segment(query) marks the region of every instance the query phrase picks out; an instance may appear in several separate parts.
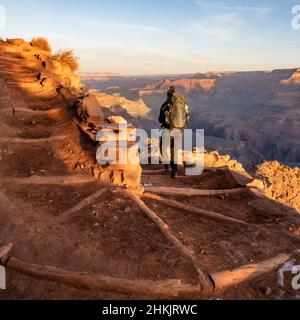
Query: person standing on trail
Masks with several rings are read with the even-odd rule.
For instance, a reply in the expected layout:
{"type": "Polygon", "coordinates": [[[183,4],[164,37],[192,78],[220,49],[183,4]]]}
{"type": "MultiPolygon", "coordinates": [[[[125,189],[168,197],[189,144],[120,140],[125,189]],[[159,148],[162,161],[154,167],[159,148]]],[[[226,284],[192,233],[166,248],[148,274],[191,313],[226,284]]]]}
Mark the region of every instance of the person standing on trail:
{"type": "Polygon", "coordinates": [[[184,95],[176,92],[176,89],[173,85],[168,92],[167,96],[167,100],[162,106],[160,110],[159,121],[163,130],[160,141],[160,148],[162,156],[163,162],[165,165],[166,170],[170,172],[172,178],[176,178],[178,169],[178,154],[179,150],[178,146],[176,142],[182,142],[183,132],[189,125],[190,120],[189,113],[189,108],[187,104],[184,95]],[[168,149],[169,147],[171,155],[167,157],[168,149]]]}
{"type": "MultiPolygon", "coordinates": [[[[161,125],[162,130],[162,134],[160,137],[160,150],[161,156],[163,153],[163,141],[162,136],[165,130],[169,130],[170,128],[170,124],[168,120],[168,115],[170,110],[171,102],[172,97],[176,90],[175,91],[175,87],[171,87],[167,94],[167,99],[163,104],[160,109],[159,119],[158,120],[161,125]]],[[[172,172],[170,164],[164,164],[166,172],[172,172]]]]}

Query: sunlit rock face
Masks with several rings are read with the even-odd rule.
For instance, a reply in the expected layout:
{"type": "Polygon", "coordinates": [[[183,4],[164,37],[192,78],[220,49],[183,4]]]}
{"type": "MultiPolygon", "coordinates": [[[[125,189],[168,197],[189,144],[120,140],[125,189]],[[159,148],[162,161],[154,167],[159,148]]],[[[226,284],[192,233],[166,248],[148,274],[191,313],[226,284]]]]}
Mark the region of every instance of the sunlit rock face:
{"type": "Polygon", "coordinates": [[[17,87],[23,91],[37,98],[42,98],[57,97],[57,88],[64,89],[66,94],[73,95],[75,98],[81,96],[83,92],[83,85],[79,76],[65,61],[56,61],[53,56],[52,52],[32,45],[32,44],[21,39],[9,39],[6,41],[0,41],[0,73],[6,86],[11,87],[17,87]]]}
{"type": "Polygon", "coordinates": [[[296,86],[300,85],[300,68],[299,68],[295,70],[289,79],[285,80],[282,80],[281,83],[283,86],[291,86],[296,85],[296,86]]]}
{"type": "Polygon", "coordinates": [[[150,96],[154,94],[159,94],[163,95],[171,86],[175,86],[178,90],[188,95],[193,94],[199,93],[197,94],[205,93],[213,89],[215,85],[216,81],[215,79],[186,79],[172,80],[166,79],[153,84],[148,85],[138,92],[141,97],[146,96],[150,96]]]}
{"type": "Polygon", "coordinates": [[[284,165],[276,161],[270,161],[258,166],[256,174],[262,178],[265,182],[266,187],[265,190],[267,196],[273,199],[288,205],[296,209],[300,212],[300,168],[291,168],[284,165]]]}
{"type": "Polygon", "coordinates": [[[120,108],[122,109],[129,114],[129,116],[136,118],[145,118],[149,116],[150,110],[145,104],[143,100],[141,99],[140,99],[136,101],[129,100],[123,97],[116,95],[108,95],[104,93],[94,93],[93,96],[102,107],[108,109],[120,108]]]}

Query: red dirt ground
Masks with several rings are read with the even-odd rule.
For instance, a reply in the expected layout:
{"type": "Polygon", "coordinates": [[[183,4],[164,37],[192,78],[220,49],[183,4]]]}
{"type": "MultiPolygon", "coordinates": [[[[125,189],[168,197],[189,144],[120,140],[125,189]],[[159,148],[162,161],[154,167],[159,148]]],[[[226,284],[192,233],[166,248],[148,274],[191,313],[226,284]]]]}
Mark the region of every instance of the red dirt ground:
{"type": "MultiPolygon", "coordinates": [[[[162,280],[179,277],[188,283],[195,283],[196,275],[192,266],[164,237],[154,224],[145,217],[135,204],[119,195],[110,193],[100,197],[94,204],[79,211],[77,216],[64,223],[60,223],[57,218],[86,197],[103,187],[97,181],[75,186],[53,186],[21,185],[13,178],[26,178],[34,175],[45,176],[90,175],[95,159],[95,149],[79,134],[72,110],[64,109],[60,101],[56,101],[62,112],[37,116],[17,111],[14,119],[9,110],[13,107],[31,108],[33,103],[31,98],[21,92],[0,88],[0,108],[1,116],[0,131],[1,137],[15,137],[27,139],[47,138],[59,134],[68,135],[67,140],[37,144],[1,142],[0,159],[0,245],[14,241],[14,256],[32,263],[48,265],[69,270],[132,279],[162,280]]],[[[176,236],[188,247],[194,250],[200,266],[210,273],[268,259],[281,253],[288,253],[300,248],[300,238],[289,236],[289,228],[300,226],[300,216],[293,210],[271,200],[258,200],[246,194],[221,197],[176,197],[177,201],[196,207],[207,209],[254,224],[260,225],[262,229],[232,225],[207,219],[197,215],[170,208],[151,200],[144,200],[169,225],[176,236]]],[[[0,292],[0,299],[143,299],[151,297],[97,290],[78,289],[32,278],[8,271],[8,290],[0,292]]],[[[279,290],[275,272],[259,279],[206,297],[191,297],[197,299],[205,298],[216,299],[297,299],[297,293],[288,287],[279,290]]],[[[222,174],[208,172],[199,177],[172,179],[166,175],[143,175],[143,185],[189,187],[203,189],[220,189],[229,188],[222,174]]],[[[33,102],[38,106],[38,101],[33,102]]]]}

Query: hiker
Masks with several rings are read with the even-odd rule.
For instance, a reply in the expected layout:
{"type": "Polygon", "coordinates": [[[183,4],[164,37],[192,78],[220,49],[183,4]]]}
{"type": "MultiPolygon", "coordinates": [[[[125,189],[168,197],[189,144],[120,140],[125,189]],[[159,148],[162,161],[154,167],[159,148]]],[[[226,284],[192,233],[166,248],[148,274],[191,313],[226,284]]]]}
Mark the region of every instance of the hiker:
{"type": "Polygon", "coordinates": [[[160,110],[159,121],[163,130],[160,140],[160,149],[163,160],[163,162],[166,162],[165,155],[167,151],[163,145],[163,140],[171,142],[170,143],[171,154],[169,159],[170,165],[165,164],[166,170],[170,172],[172,178],[176,178],[178,169],[178,161],[177,157],[178,153],[177,146],[175,146],[176,139],[182,141],[183,130],[187,128],[189,124],[189,107],[187,106],[185,97],[181,94],[176,92],[176,89],[173,85],[168,92],[167,97],[167,101],[162,105],[160,110]]]}

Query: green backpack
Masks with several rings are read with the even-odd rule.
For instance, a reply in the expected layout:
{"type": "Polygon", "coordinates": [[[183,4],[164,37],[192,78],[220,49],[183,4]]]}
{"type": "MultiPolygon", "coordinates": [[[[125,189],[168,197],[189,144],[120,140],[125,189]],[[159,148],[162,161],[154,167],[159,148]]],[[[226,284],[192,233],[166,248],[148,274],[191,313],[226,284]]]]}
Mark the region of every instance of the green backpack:
{"type": "Polygon", "coordinates": [[[172,98],[171,103],[172,101],[172,106],[171,111],[169,116],[171,128],[182,129],[184,129],[188,127],[189,123],[189,109],[186,103],[186,101],[184,95],[177,93],[175,93],[172,98]]]}

